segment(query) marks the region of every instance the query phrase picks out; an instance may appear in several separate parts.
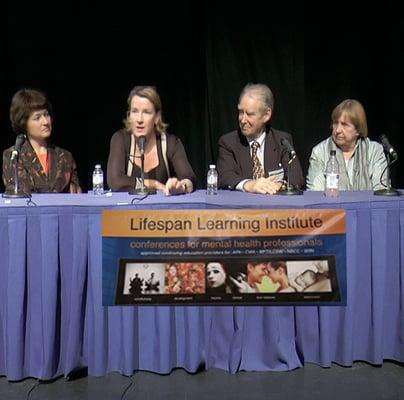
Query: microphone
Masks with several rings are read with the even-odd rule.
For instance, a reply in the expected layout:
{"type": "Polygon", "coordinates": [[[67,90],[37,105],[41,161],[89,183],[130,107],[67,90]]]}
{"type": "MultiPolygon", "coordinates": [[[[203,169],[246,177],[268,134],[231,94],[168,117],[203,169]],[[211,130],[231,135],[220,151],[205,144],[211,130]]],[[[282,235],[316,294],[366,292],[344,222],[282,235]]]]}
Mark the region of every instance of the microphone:
{"type": "Polygon", "coordinates": [[[139,148],[141,156],[144,156],[145,152],[146,144],[147,139],[146,136],[142,135],[137,138],[139,146],[139,148]]]}
{"type": "Polygon", "coordinates": [[[10,162],[14,171],[14,189],[8,190],[2,194],[2,198],[30,198],[31,196],[19,188],[18,162],[18,157],[22,147],[26,139],[25,134],[19,134],[16,138],[14,149],[11,154],[10,162]],[[12,163],[15,160],[17,162],[12,163]]]}
{"type": "Polygon", "coordinates": [[[383,146],[385,151],[389,154],[395,159],[399,158],[398,157],[398,155],[394,148],[391,145],[386,135],[382,134],[381,136],[380,134],[380,140],[383,146]]]}
{"type": "Polygon", "coordinates": [[[295,157],[296,155],[296,153],[291,143],[286,138],[282,138],[281,140],[281,144],[286,148],[289,153],[291,158],[295,157]]]}
{"type": "Polygon", "coordinates": [[[147,140],[146,136],[142,135],[138,136],[140,137],[136,137],[136,141],[139,147],[141,164],[140,171],[140,188],[134,188],[136,189],[130,191],[129,194],[138,194],[147,196],[147,195],[156,193],[156,190],[147,188],[144,183],[145,180],[144,175],[145,175],[144,168],[144,160],[146,144],[147,140]]]}
{"type": "Polygon", "coordinates": [[[14,149],[11,154],[11,158],[10,161],[14,161],[18,156],[21,150],[21,148],[24,143],[26,139],[26,136],[23,134],[19,134],[16,139],[16,143],[15,144],[14,149]]]}
{"type": "Polygon", "coordinates": [[[281,144],[285,147],[289,154],[289,160],[287,164],[287,169],[286,173],[287,179],[287,187],[283,190],[281,190],[277,193],[281,195],[301,195],[304,193],[299,188],[295,188],[291,185],[290,181],[290,177],[291,173],[290,166],[293,161],[296,157],[296,153],[293,147],[293,146],[287,138],[282,138],[281,140],[281,144]]]}
{"type": "Polygon", "coordinates": [[[398,155],[394,148],[391,145],[386,135],[382,134],[379,138],[383,146],[384,150],[387,155],[387,164],[382,173],[380,177],[380,182],[386,189],[381,189],[374,191],[374,195],[395,196],[399,196],[400,194],[397,190],[392,187],[390,182],[389,169],[392,164],[397,161],[398,155]],[[388,183],[386,185],[383,181],[383,177],[386,171],[385,181],[388,183]]]}

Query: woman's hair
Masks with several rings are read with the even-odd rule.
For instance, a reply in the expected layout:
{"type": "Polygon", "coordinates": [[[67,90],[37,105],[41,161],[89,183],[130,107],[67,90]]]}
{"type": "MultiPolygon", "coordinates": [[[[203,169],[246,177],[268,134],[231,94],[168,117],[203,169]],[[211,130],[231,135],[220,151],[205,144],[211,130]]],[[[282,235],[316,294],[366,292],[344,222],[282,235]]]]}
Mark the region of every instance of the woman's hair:
{"type": "Polygon", "coordinates": [[[15,93],[12,99],[10,109],[10,120],[13,131],[17,134],[27,134],[27,121],[31,114],[36,111],[46,109],[52,117],[52,107],[45,93],[38,90],[24,88],[15,93]]]}
{"type": "Polygon", "coordinates": [[[332,112],[331,117],[331,130],[333,124],[337,123],[342,114],[345,113],[358,132],[360,136],[364,138],[368,136],[368,131],[366,115],[365,111],[362,105],[359,101],[352,99],[346,99],[336,106],[332,112]]]}
{"type": "Polygon", "coordinates": [[[148,99],[153,105],[157,114],[158,112],[160,116],[157,121],[155,129],[157,134],[160,134],[166,131],[168,124],[163,121],[162,110],[162,106],[160,97],[155,87],[151,86],[135,86],[131,91],[128,97],[127,101],[128,107],[127,116],[124,120],[125,127],[129,130],[131,129],[130,124],[128,117],[130,112],[131,102],[134,96],[136,96],[148,99]]]}
{"type": "Polygon", "coordinates": [[[274,104],[274,98],[273,94],[271,90],[267,85],[259,83],[255,84],[249,82],[243,89],[239,97],[239,103],[244,96],[248,94],[252,94],[257,95],[260,99],[263,105],[263,111],[266,111],[269,107],[273,112],[274,104]]]}

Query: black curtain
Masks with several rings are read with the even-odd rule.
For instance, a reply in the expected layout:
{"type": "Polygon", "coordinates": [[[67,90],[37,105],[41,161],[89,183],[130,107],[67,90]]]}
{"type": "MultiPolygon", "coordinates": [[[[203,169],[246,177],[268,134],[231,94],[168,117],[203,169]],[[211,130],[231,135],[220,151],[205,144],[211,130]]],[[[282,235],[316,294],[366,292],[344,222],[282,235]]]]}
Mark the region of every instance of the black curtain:
{"type": "MultiPolygon", "coordinates": [[[[34,3],[11,2],[1,18],[0,112],[1,150],[11,146],[15,139],[8,118],[11,97],[17,89],[28,86],[41,89],[49,94],[55,113],[53,139],[56,144],[71,151],[76,159],[83,188],[90,189],[91,173],[95,163],[101,162],[105,173],[111,135],[121,127],[126,111],[126,98],[132,87],[141,84],[156,85],[162,99],[164,116],[169,125],[168,131],[177,135],[182,139],[199,180],[198,187],[205,187],[207,165],[216,160],[218,136],[237,127],[237,100],[242,87],[249,82],[263,82],[271,87],[276,98],[272,126],[293,133],[296,149],[306,170],[312,146],[329,135],[330,115],[333,108],[345,98],[356,98],[362,102],[367,112],[370,136],[374,140],[384,132],[401,155],[403,149],[399,124],[402,106],[403,32],[401,15],[395,8],[367,9],[367,18],[350,10],[335,12],[335,23],[326,14],[321,25],[305,8],[274,12],[269,2],[227,6],[200,1],[178,1],[164,4],[134,4],[130,7],[119,2],[103,6],[86,3],[59,2],[53,6],[41,7],[34,3]]],[[[400,177],[398,165],[392,173],[395,186],[404,187],[404,177],[400,177]]]]}

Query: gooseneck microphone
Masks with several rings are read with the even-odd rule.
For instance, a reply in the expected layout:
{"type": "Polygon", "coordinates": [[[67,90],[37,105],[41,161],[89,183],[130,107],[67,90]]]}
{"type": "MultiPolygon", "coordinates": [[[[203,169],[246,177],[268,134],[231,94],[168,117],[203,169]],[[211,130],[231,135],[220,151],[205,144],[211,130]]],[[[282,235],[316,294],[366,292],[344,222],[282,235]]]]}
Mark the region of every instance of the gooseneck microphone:
{"type": "Polygon", "coordinates": [[[281,141],[281,143],[286,149],[290,155],[290,158],[292,158],[296,157],[296,153],[292,145],[287,138],[282,138],[281,141]]]}
{"type": "Polygon", "coordinates": [[[15,147],[14,145],[14,150],[12,151],[10,160],[11,162],[18,158],[20,151],[21,153],[21,148],[24,143],[26,139],[26,136],[23,134],[19,134],[16,138],[15,147]]]}
{"type": "Polygon", "coordinates": [[[135,189],[129,192],[129,194],[147,195],[156,193],[156,190],[145,187],[144,180],[145,182],[144,173],[144,165],[145,153],[147,141],[147,137],[145,135],[141,135],[136,138],[137,147],[138,145],[139,149],[141,163],[140,170],[140,187],[136,187],[135,189]]]}
{"type": "Polygon", "coordinates": [[[380,134],[380,141],[382,144],[384,148],[385,152],[391,155],[393,159],[397,159],[398,158],[398,154],[390,143],[386,135],[382,134],[381,136],[380,134]]]}
{"type": "Polygon", "coordinates": [[[299,189],[294,187],[290,184],[290,166],[293,161],[296,157],[297,155],[291,143],[288,139],[284,137],[284,138],[281,139],[281,143],[287,151],[289,156],[289,160],[287,166],[287,180],[286,185],[287,185],[285,189],[278,192],[277,194],[284,195],[301,195],[303,194],[302,190],[299,189]]]}
{"type": "Polygon", "coordinates": [[[137,138],[137,139],[139,147],[140,155],[144,157],[146,145],[147,140],[146,136],[142,135],[137,138]]]}
{"type": "Polygon", "coordinates": [[[379,138],[380,141],[383,146],[386,156],[387,160],[387,164],[385,168],[380,176],[380,182],[386,189],[381,189],[374,191],[374,195],[391,196],[397,196],[401,194],[391,186],[390,177],[390,167],[393,163],[397,161],[398,157],[398,154],[390,143],[386,135],[382,134],[379,138]],[[384,174],[386,179],[386,185],[383,181],[383,178],[384,174]]]}
{"type": "Polygon", "coordinates": [[[26,136],[23,134],[19,134],[16,138],[14,149],[11,154],[10,160],[14,173],[14,188],[9,190],[2,194],[2,198],[29,198],[30,195],[21,190],[19,186],[18,163],[19,154],[20,154],[22,146],[26,140],[26,136]]]}

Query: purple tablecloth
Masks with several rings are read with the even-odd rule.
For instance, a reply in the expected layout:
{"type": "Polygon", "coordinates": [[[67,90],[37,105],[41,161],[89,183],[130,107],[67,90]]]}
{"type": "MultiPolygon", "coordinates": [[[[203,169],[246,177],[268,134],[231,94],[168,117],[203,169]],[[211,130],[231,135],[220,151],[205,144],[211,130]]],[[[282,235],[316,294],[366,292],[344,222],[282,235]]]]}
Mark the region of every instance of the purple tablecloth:
{"type": "Polygon", "coordinates": [[[290,370],[310,362],[328,367],[333,361],[347,366],[357,359],[379,364],[386,358],[404,362],[404,250],[404,199],[378,197],[369,192],[343,192],[339,199],[329,200],[316,191],[290,197],[254,195],[236,192],[221,192],[216,196],[206,196],[202,190],[189,195],[166,197],[159,194],[136,200],[130,206],[133,196],[115,193],[107,196],[50,194],[34,195],[29,206],[24,199],[0,203],[0,373],[12,381],[30,376],[45,379],[68,374],[77,367],[88,366],[89,375],[99,376],[114,371],[129,375],[138,369],[164,373],[179,367],[192,371],[214,367],[233,372],[241,370],[290,370]],[[347,307],[229,307],[144,306],[102,307],[101,209],[106,208],[142,209],[269,208],[342,208],[347,209],[347,307]]]}

